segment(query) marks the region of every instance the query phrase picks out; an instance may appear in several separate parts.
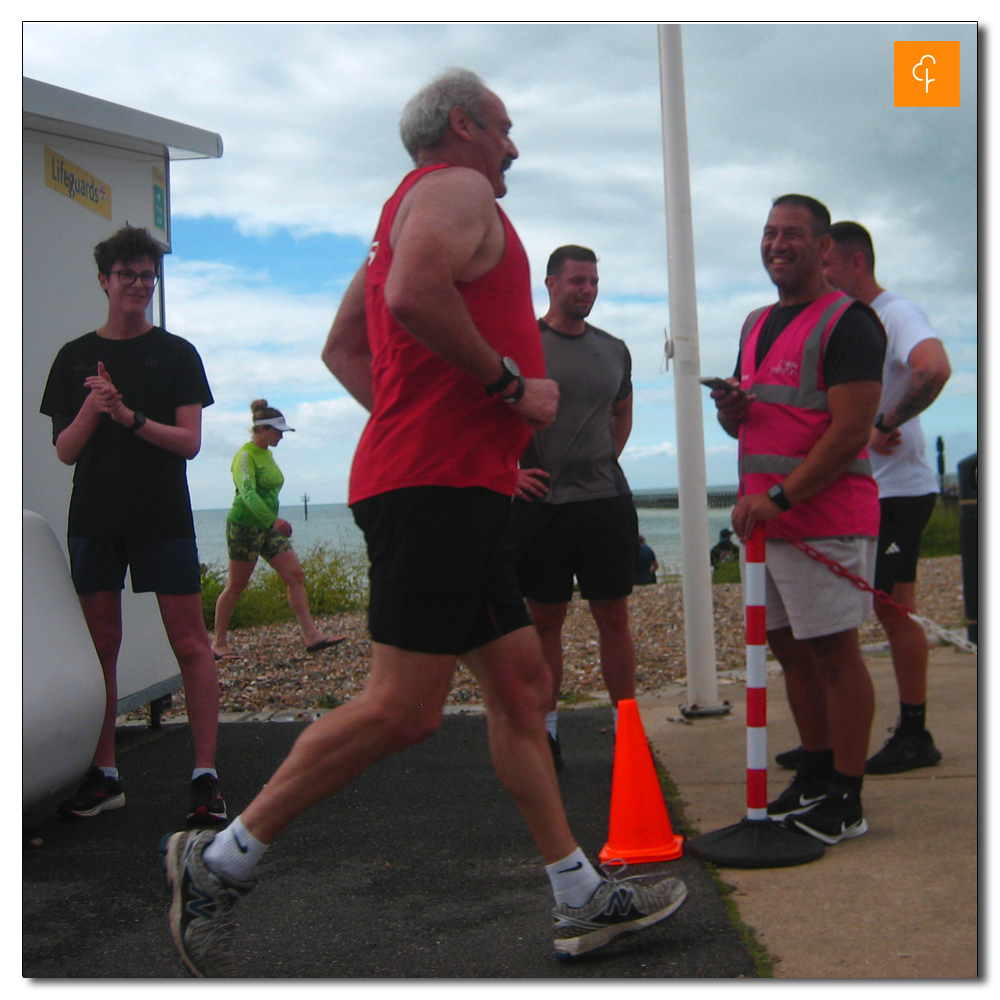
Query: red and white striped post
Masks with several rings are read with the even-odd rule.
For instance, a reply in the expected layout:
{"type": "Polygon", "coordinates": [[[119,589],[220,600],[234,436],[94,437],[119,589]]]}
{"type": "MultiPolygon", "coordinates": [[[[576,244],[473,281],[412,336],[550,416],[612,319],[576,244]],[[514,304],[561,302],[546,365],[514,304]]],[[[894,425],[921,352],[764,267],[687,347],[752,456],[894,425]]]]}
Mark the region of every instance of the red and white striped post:
{"type": "Polygon", "coordinates": [[[746,684],[747,748],[747,818],[751,820],[767,820],[767,794],[766,633],[766,581],[765,558],[766,548],[764,526],[758,523],[746,542],[743,586],[746,606],[746,684]]]}
{"type": "Polygon", "coordinates": [[[688,840],[687,847],[690,853],[718,865],[742,868],[770,868],[800,865],[816,860],[823,855],[825,848],[822,842],[769,820],[767,814],[766,668],[766,551],[763,525],[757,525],[744,544],[744,559],[741,569],[746,611],[747,816],[738,823],[688,840]]]}

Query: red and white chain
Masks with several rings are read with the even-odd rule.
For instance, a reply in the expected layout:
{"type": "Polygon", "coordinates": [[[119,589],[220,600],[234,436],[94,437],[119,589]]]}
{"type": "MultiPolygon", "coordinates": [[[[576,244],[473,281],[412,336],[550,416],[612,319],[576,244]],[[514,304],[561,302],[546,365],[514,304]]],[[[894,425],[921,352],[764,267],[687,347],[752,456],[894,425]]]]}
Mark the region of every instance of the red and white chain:
{"type": "Polygon", "coordinates": [[[775,532],[811,558],[823,564],[835,574],[848,580],[861,590],[871,593],[875,599],[891,607],[901,614],[942,638],[947,642],[969,652],[978,653],[977,645],[958,634],[924,617],[918,615],[911,609],[895,601],[883,591],[875,589],[863,579],[851,573],[844,567],[795,536],[781,525],[771,524],[775,532]]]}

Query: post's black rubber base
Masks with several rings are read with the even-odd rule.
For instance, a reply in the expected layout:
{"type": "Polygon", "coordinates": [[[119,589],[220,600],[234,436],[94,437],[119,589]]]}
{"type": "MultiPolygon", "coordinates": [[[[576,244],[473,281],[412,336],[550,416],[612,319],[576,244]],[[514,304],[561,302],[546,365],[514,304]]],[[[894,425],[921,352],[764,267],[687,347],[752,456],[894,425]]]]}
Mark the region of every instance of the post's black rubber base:
{"type": "Polygon", "coordinates": [[[773,820],[752,820],[745,818],[737,824],[690,839],[686,843],[687,852],[719,866],[750,869],[788,867],[809,863],[822,857],[825,852],[824,844],[812,836],[794,831],[773,820]]]}

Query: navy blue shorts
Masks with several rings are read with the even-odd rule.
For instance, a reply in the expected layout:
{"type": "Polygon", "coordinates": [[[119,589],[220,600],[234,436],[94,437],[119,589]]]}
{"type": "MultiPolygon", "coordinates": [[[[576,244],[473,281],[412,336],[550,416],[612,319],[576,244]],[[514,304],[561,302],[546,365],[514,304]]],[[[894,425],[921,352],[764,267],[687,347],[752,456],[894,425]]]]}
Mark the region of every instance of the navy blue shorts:
{"type": "Polygon", "coordinates": [[[201,593],[201,576],[195,538],[134,539],[130,538],[91,539],[70,537],[68,541],[72,577],[77,594],[123,590],[126,569],[130,570],[133,593],[151,592],[177,596],[201,593]]]}
{"type": "Polygon", "coordinates": [[[515,578],[507,534],[510,498],[487,489],[425,486],[392,490],[357,502],[351,507],[356,523],[365,535],[370,562],[369,630],[373,641],[407,651],[459,656],[531,624],[515,578]]]}
{"type": "Polygon", "coordinates": [[[937,493],[918,496],[906,496],[885,498],[880,501],[880,525],[874,587],[890,595],[895,583],[912,583],[916,581],[918,559],[921,537],[936,504],[937,493]]]}

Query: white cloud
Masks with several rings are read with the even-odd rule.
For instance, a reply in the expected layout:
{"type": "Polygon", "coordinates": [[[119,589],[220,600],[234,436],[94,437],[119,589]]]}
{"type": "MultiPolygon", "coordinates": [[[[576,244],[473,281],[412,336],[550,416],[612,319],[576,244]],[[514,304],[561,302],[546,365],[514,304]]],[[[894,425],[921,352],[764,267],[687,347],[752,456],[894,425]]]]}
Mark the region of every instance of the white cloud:
{"type": "MultiPolygon", "coordinates": [[[[593,247],[600,256],[602,292],[592,320],[630,344],[637,390],[635,440],[644,446],[673,433],[672,374],[661,375],[663,331],[669,320],[656,31],[651,23],[572,24],[102,23],[49,21],[23,25],[24,74],[220,133],[226,146],[222,160],[175,162],[171,170],[173,213],[233,217],[245,232],[262,233],[276,227],[370,238],[381,205],[410,164],[396,133],[401,106],[425,81],[448,65],[472,67],[507,101],[521,158],[512,166],[504,205],[531,258],[538,311],[544,311],[543,267],[551,249],[568,241],[593,247]]],[[[956,373],[931,412],[958,426],[975,422],[970,407],[977,366],[977,73],[975,24],[778,24],[691,24],[683,30],[702,372],[727,376],[733,369],[739,328],[748,311],[774,298],[758,257],[760,232],[771,197],[793,189],[822,198],[836,218],[857,218],[874,233],[881,282],[919,302],[946,341],[956,373]],[[891,106],[892,41],[903,30],[907,38],[962,38],[962,108],[908,109],[891,106]]],[[[298,295],[216,262],[168,262],[168,322],[201,349],[219,402],[206,413],[207,451],[228,449],[250,398],[263,394],[281,406],[351,406],[318,359],[336,304],[336,294],[298,295]]],[[[347,440],[354,427],[346,410],[313,424],[318,440],[347,440]]],[[[349,450],[327,462],[331,482],[345,482],[349,450]]]]}

